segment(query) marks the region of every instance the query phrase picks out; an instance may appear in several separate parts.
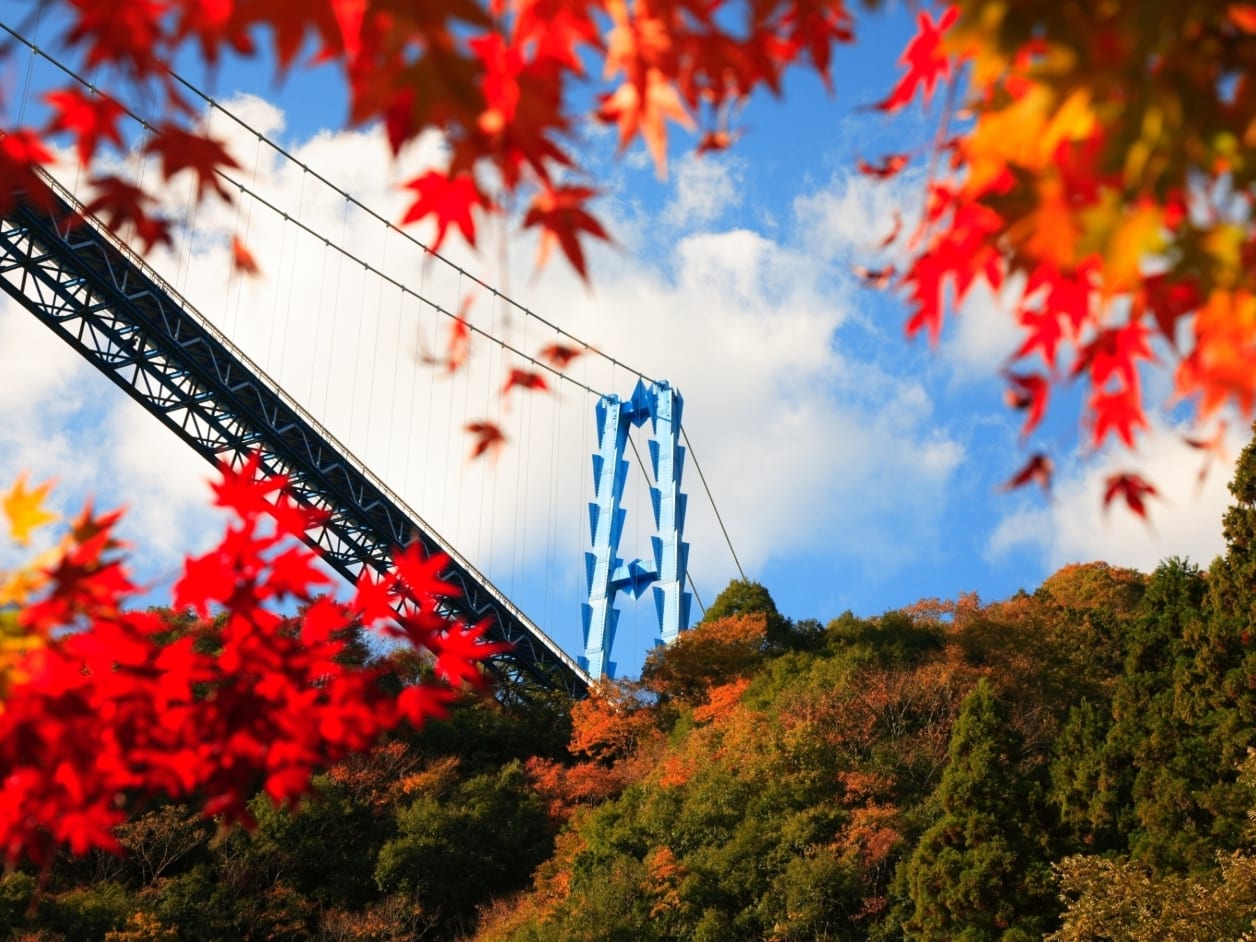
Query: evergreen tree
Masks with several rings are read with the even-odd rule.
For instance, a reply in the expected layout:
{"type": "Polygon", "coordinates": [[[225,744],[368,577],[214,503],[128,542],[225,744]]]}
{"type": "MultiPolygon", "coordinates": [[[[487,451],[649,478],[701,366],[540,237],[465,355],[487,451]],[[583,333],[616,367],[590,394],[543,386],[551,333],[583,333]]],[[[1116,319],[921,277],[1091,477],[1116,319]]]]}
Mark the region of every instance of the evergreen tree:
{"type": "Polygon", "coordinates": [[[767,618],[767,641],[775,644],[784,642],[789,637],[791,625],[788,619],[781,615],[771,595],[762,584],[749,580],[732,580],[705,611],[701,623],[705,624],[729,617],[762,614],[767,618]]]}
{"type": "Polygon", "coordinates": [[[1124,848],[1124,835],[1118,826],[1130,791],[1128,767],[1115,766],[1109,761],[1108,738],[1112,723],[1108,705],[1085,699],[1073,707],[1055,743],[1050,770],[1051,786],[1048,799],[1058,815],[1066,846],[1073,851],[1087,850],[1097,852],[1124,848]]]}
{"type": "Polygon", "coordinates": [[[1038,825],[1030,786],[1019,767],[1021,744],[989,682],[983,678],[963,703],[951,736],[947,768],[930,800],[938,816],[926,831],[905,866],[904,875],[912,911],[903,928],[907,938],[927,942],[1037,939],[1048,925],[1053,908],[1051,875],[1046,860],[1045,839],[1038,825]]]}
{"type": "Polygon", "coordinates": [[[1194,660],[1178,681],[1178,698],[1201,733],[1207,736],[1213,768],[1220,772],[1200,801],[1211,817],[1210,833],[1215,842],[1229,850],[1240,845],[1247,808],[1251,806],[1251,790],[1239,780],[1237,769],[1256,742],[1256,649],[1252,632],[1256,621],[1256,440],[1243,450],[1229,486],[1235,501],[1222,518],[1227,552],[1213,562],[1207,578],[1206,617],[1186,638],[1194,660]]]}
{"type": "Polygon", "coordinates": [[[1203,626],[1201,613],[1206,586],[1199,568],[1187,561],[1173,557],[1161,563],[1149,579],[1146,592],[1126,637],[1125,669],[1113,697],[1113,722],[1106,748],[1107,790],[1118,794],[1120,804],[1131,810],[1120,826],[1128,834],[1130,852],[1136,860],[1159,873],[1212,866],[1216,850],[1209,838],[1212,816],[1201,796],[1216,780],[1218,764],[1204,729],[1186,706],[1183,689],[1197,687],[1191,673],[1191,638],[1199,635],[1203,626]]]}

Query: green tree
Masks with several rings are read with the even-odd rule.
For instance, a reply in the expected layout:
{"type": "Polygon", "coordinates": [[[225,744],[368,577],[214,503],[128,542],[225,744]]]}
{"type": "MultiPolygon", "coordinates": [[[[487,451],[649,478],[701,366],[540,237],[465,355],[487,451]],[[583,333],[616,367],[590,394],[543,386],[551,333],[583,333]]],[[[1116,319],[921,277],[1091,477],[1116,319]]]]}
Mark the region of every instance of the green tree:
{"type": "Polygon", "coordinates": [[[1040,935],[1049,923],[1052,910],[1051,879],[1042,831],[1037,824],[1032,791],[1019,768],[1021,745],[990,683],[983,678],[964,701],[951,736],[947,766],[930,801],[938,814],[905,864],[904,875],[911,911],[903,926],[906,938],[941,942],[1028,939],[1040,935]]]}
{"type": "Polygon", "coordinates": [[[520,763],[513,762],[496,772],[477,775],[460,783],[445,795],[424,794],[397,812],[398,836],[382,845],[375,868],[375,879],[381,891],[416,895],[421,906],[449,928],[467,927],[477,907],[495,897],[522,889],[534,869],[552,850],[545,808],[539,797],[529,789],[527,777],[520,763]]]}
{"type": "Polygon", "coordinates": [[[1221,766],[1206,734],[1207,714],[1194,716],[1182,707],[1185,699],[1213,681],[1190,676],[1191,639],[1203,629],[1202,613],[1205,583],[1197,566],[1174,557],[1161,563],[1148,581],[1147,590],[1126,640],[1125,670],[1114,693],[1112,709],[1114,720],[1107,747],[1107,764],[1114,788],[1128,789],[1132,818],[1125,826],[1130,829],[1129,844],[1135,859],[1157,872],[1211,866],[1216,852],[1209,837],[1213,818],[1204,794],[1214,785],[1221,766]]]}
{"type": "Polygon", "coordinates": [[[1208,572],[1205,617],[1186,635],[1194,660],[1179,682],[1178,696],[1193,723],[1208,739],[1217,778],[1201,801],[1212,817],[1211,831],[1222,848],[1231,849],[1238,845],[1251,795],[1236,771],[1256,743],[1256,503],[1256,439],[1243,450],[1229,488],[1235,500],[1222,519],[1227,551],[1214,561],[1208,572]]]}
{"type": "Polygon", "coordinates": [[[1129,793],[1128,768],[1115,766],[1109,761],[1108,736],[1113,722],[1107,704],[1084,700],[1072,708],[1056,742],[1050,769],[1051,786],[1047,799],[1057,812],[1069,848],[1099,851],[1124,848],[1124,834],[1118,824],[1123,810],[1128,810],[1129,793]]]}

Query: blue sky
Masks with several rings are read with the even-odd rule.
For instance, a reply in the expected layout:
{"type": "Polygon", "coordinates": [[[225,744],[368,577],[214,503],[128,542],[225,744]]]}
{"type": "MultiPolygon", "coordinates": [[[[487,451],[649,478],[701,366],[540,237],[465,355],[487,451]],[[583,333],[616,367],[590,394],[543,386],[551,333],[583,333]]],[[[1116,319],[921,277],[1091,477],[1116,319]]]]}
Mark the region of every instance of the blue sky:
{"type": "MultiPolygon", "coordinates": [[[[894,83],[894,60],[911,31],[910,16],[894,7],[863,22],[858,44],[835,57],[833,96],[811,75],[791,78],[782,101],[754,100],[741,117],[747,133],[729,153],[693,158],[693,139],[675,136],[668,179],[660,181],[641,148],[617,158],[609,130],[582,128],[580,153],[604,192],[599,209],[617,244],[593,252],[589,287],[557,261],[537,273],[534,243],[511,222],[488,227],[478,254],[450,241],[448,255],[531,310],[634,369],[671,380],[685,396],[687,432],[747,576],[765,583],[786,615],[827,621],[848,609],[869,616],[928,597],[975,591],[988,601],[1033,588],[1064,563],[1097,559],[1148,570],[1165,555],[1187,555],[1205,565],[1218,552],[1229,467],[1215,467],[1199,486],[1200,459],[1173,434],[1180,415],[1159,413],[1135,457],[1079,447],[1077,401],[1065,394],[1031,443],[1020,442],[1019,417],[1004,408],[998,372],[1016,337],[996,298],[974,296],[936,349],[904,339],[900,299],[862,287],[850,266],[893,261],[872,251],[898,211],[910,219],[921,199],[919,172],[879,185],[853,173],[854,162],[898,151],[924,156],[932,129],[918,110],[892,120],[866,109],[894,83]],[[1116,467],[1139,466],[1163,491],[1150,527],[1120,512],[1100,512],[1101,480],[1116,467]],[[1049,448],[1060,463],[1054,494],[1000,492],[999,486],[1036,446],[1049,448]]],[[[577,654],[594,401],[575,385],[503,403],[496,393],[512,357],[488,344],[477,345],[470,368],[452,378],[419,362],[444,344],[444,324],[431,310],[255,205],[200,207],[177,251],[154,254],[154,265],[568,650],[577,654]],[[512,444],[495,462],[468,464],[464,422],[483,416],[504,424],[512,444]],[[231,272],[225,249],[232,232],[245,237],[264,274],[247,282],[231,272]]],[[[204,548],[217,523],[205,507],[207,466],[16,305],[0,302],[0,482],[27,468],[36,479],[57,478],[57,504],[69,513],[91,495],[102,505],[126,504],[138,572],[160,599],[184,554],[204,548]]],[[[397,185],[439,157],[440,141],[426,138],[391,162],[378,128],[343,130],[343,95],[331,73],[297,74],[277,86],[267,65],[227,64],[206,88],[218,101],[386,217],[397,219],[406,205],[397,185]]],[[[210,129],[231,141],[245,182],[417,293],[453,310],[473,288],[321,187],[217,111],[210,129]]],[[[691,467],[688,476],[692,574],[707,604],[738,573],[691,467]]],[[[471,301],[475,323],[527,351],[553,339],[547,328],[480,293],[471,301]]],[[[3,77],[6,126],[54,72],[20,54],[11,56],[3,77]]],[[[625,604],[615,658],[631,673],[654,633],[652,606],[625,604]]],[[[630,370],[587,356],[571,372],[581,383],[627,396],[636,380],[630,370]]],[[[623,556],[647,555],[650,520],[634,503],[625,530],[623,556]]],[[[1154,371],[1146,376],[1153,402],[1168,401],[1168,380],[1154,371]]],[[[3,0],[0,19],[15,26],[30,5],[3,0]]],[[[176,184],[166,196],[172,210],[186,211],[188,194],[176,184]]],[[[1232,456],[1241,449],[1243,422],[1230,419],[1232,456]]],[[[645,484],[635,479],[629,500],[641,502],[645,484]]]]}

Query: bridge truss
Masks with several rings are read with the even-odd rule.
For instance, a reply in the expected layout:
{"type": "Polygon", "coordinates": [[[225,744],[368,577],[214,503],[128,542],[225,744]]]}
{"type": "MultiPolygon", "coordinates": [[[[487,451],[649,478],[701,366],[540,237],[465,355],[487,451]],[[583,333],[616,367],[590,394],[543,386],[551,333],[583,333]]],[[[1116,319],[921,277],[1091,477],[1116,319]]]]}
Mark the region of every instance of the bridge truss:
{"type": "Polygon", "coordinates": [[[481,574],[134,253],[83,212],[74,197],[50,179],[51,199],[47,207],[19,197],[0,220],[0,287],[211,463],[238,466],[256,451],[266,474],[287,476],[292,497],[327,514],[326,520],[303,537],[335,571],[354,582],[364,568],[387,572],[392,548],[418,541],[427,553],[445,553],[450,560],[443,577],[460,588],[461,594],[443,601],[444,614],[473,623],[490,619],[489,639],[508,642],[511,650],[491,657],[486,664],[508,696],[558,690],[580,697],[592,683],[588,674],[481,574]]]}

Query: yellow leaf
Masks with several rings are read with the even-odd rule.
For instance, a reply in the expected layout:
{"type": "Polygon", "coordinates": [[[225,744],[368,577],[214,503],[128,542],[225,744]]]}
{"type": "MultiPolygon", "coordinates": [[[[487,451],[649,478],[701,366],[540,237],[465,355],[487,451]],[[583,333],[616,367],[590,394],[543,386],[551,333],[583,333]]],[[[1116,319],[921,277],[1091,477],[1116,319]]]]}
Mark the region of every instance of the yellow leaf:
{"type": "Polygon", "coordinates": [[[1046,133],[1038,143],[1038,160],[1044,164],[1052,159],[1059,144],[1065,141],[1074,141],[1083,140],[1091,136],[1095,129],[1095,117],[1090,105],[1091,95],[1087,89],[1076,89],[1056,111],[1049,124],[1046,133]]]}
{"type": "Polygon", "coordinates": [[[15,605],[19,606],[24,605],[31,595],[45,584],[47,579],[42,572],[31,569],[21,569],[11,573],[0,572],[0,607],[15,605]]]}
{"type": "Polygon", "coordinates": [[[969,190],[980,191],[1008,165],[1039,173],[1052,165],[1058,146],[1065,141],[1084,140],[1094,133],[1096,122],[1090,106],[1090,93],[1083,89],[1076,90],[1056,108],[1054,93],[1044,85],[1034,84],[1004,108],[979,112],[976,128],[963,144],[970,171],[968,183],[969,190]]]}
{"type": "Polygon", "coordinates": [[[1229,285],[1233,283],[1239,272],[1242,248],[1245,241],[1245,229],[1232,223],[1215,224],[1203,239],[1204,250],[1216,261],[1216,269],[1212,274],[1215,281],[1223,285],[1229,285]]]}
{"type": "Polygon", "coordinates": [[[1128,290],[1140,276],[1142,260],[1164,247],[1163,210],[1150,203],[1144,203],[1133,210],[1117,225],[1109,242],[1105,260],[1105,289],[1109,292],[1122,292],[1128,290]]]}
{"type": "Polygon", "coordinates": [[[25,546],[29,541],[30,533],[36,528],[57,519],[57,515],[45,510],[42,505],[49,492],[52,482],[48,481],[31,490],[26,490],[26,475],[22,473],[13,487],[0,503],[9,522],[10,531],[13,538],[25,546]]]}

